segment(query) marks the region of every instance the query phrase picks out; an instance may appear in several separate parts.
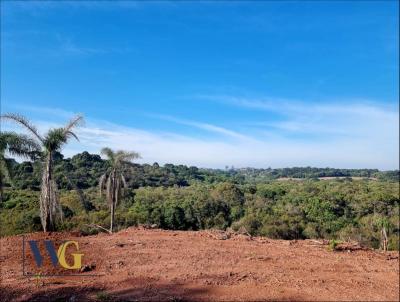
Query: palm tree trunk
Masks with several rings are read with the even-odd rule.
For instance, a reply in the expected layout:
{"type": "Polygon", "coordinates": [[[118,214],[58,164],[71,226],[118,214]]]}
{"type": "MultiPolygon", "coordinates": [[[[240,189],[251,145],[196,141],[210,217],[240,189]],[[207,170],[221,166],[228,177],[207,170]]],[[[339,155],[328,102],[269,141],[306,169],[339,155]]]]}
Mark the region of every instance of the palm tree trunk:
{"type": "Polygon", "coordinates": [[[55,184],[52,178],[52,154],[50,151],[46,159],[45,168],[43,172],[42,179],[41,189],[40,204],[40,212],[41,220],[44,232],[51,231],[55,229],[54,219],[55,209],[57,202],[56,190],[54,186],[55,184]]]}
{"type": "Polygon", "coordinates": [[[388,249],[388,239],[387,235],[386,228],[387,227],[383,226],[381,231],[381,235],[382,247],[384,251],[387,251],[388,249]]]}
{"type": "Polygon", "coordinates": [[[110,198],[111,204],[110,203],[111,209],[111,218],[110,229],[110,233],[113,233],[114,223],[115,214],[116,196],[115,197],[116,189],[116,173],[115,168],[110,175],[111,179],[111,194],[110,198]]]}
{"type": "Polygon", "coordinates": [[[8,174],[8,176],[10,175],[10,171],[8,169],[5,157],[4,156],[4,152],[0,157],[0,204],[3,200],[4,196],[4,186],[6,181],[6,177],[8,174]]]}
{"type": "Polygon", "coordinates": [[[3,186],[3,172],[0,171],[0,204],[3,200],[3,193],[4,195],[3,186]]]}
{"type": "Polygon", "coordinates": [[[115,208],[114,203],[111,206],[111,222],[110,229],[110,233],[113,233],[114,217],[115,212],[115,208]]]}

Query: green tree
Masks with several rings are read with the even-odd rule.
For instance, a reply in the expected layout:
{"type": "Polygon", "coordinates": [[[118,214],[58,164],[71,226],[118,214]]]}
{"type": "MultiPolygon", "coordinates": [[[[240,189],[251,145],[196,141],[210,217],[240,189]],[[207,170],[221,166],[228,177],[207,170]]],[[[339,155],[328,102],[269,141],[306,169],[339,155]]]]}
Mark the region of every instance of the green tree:
{"type": "Polygon", "coordinates": [[[40,216],[44,232],[55,230],[55,222],[57,211],[61,211],[56,184],[53,175],[53,157],[56,153],[61,151],[62,148],[68,141],[72,137],[78,140],[78,136],[71,130],[83,122],[83,116],[75,116],[65,127],[59,128],[52,128],[44,135],[40,134],[35,126],[27,119],[23,116],[16,114],[6,114],[1,116],[3,119],[12,121],[24,127],[31,135],[30,139],[40,146],[42,152],[43,166],[41,185],[40,204],[40,216]]]}
{"type": "Polygon", "coordinates": [[[228,206],[230,213],[230,220],[233,221],[238,219],[242,217],[244,213],[243,206],[245,198],[243,192],[239,189],[237,185],[230,183],[225,182],[217,185],[215,189],[211,192],[211,196],[215,201],[219,202],[224,203],[228,206]]]}
{"type": "Polygon", "coordinates": [[[120,199],[124,194],[124,190],[127,186],[125,178],[123,174],[123,170],[124,166],[133,160],[140,157],[138,153],[134,152],[129,152],[120,150],[118,151],[114,151],[109,148],[102,148],[101,153],[107,157],[109,164],[109,169],[100,178],[99,183],[100,195],[103,195],[104,189],[106,190],[105,194],[106,194],[107,201],[110,207],[111,215],[110,231],[112,234],[114,223],[115,213],[115,209],[120,199]]]}

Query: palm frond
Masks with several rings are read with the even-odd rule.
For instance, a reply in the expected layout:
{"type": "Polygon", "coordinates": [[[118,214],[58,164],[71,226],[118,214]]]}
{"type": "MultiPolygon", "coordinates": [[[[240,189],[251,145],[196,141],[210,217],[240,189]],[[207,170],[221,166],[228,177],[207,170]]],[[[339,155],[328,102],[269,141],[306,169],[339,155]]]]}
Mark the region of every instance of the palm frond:
{"type": "Polygon", "coordinates": [[[21,125],[31,132],[40,142],[43,142],[43,138],[39,133],[37,129],[34,125],[32,125],[28,119],[23,116],[18,114],[9,113],[0,116],[1,119],[9,120],[21,125]]]}
{"type": "Polygon", "coordinates": [[[113,162],[114,160],[115,155],[114,151],[111,148],[105,147],[101,149],[101,154],[105,155],[109,160],[113,162]]]}
{"type": "Polygon", "coordinates": [[[64,133],[64,129],[62,128],[54,128],[56,129],[51,129],[49,130],[44,138],[43,143],[45,147],[48,151],[57,151],[61,149],[62,145],[66,143],[67,142],[67,138],[64,133]]]}
{"type": "Polygon", "coordinates": [[[64,133],[66,134],[72,130],[72,128],[76,127],[77,126],[83,125],[84,121],[84,120],[83,116],[79,115],[78,115],[71,119],[71,120],[64,128],[64,133]]]}
{"type": "Polygon", "coordinates": [[[78,141],[79,141],[79,139],[75,133],[71,131],[67,131],[66,133],[65,131],[65,134],[67,138],[67,139],[72,136],[73,137],[78,141]]]}
{"type": "Polygon", "coordinates": [[[116,162],[121,163],[130,162],[135,159],[140,158],[140,154],[136,152],[131,151],[131,152],[120,150],[116,152],[116,162]]]}
{"type": "Polygon", "coordinates": [[[11,155],[16,156],[27,158],[34,160],[40,155],[41,148],[37,141],[26,135],[18,134],[14,132],[0,132],[1,149],[4,151],[8,151],[11,155]]]}

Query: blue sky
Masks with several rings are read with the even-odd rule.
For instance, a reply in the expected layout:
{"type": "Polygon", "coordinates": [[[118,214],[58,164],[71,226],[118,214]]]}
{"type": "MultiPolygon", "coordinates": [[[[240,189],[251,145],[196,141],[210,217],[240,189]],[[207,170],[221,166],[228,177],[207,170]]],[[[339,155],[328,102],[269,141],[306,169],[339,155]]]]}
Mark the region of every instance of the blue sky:
{"type": "Polygon", "coordinates": [[[264,167],[315,166],[321,167],[397,169],[399,164],[398,101],[399,96],[398,1],[258,2],[132,2],[77,2],[2,2],[1,6],[1,89],[2,112],[20,112],[32,119],[44,131],[48,127],[61,125],[77,112],[85,115],[86,125],[79,130],[81,142],[68,144],[64,153],[68,156],[84,150],[97,153],[103,146],[139,151],[142,156],[141,162],[178,163],[218,168],[228,165],[238,167],[264,167]]]}

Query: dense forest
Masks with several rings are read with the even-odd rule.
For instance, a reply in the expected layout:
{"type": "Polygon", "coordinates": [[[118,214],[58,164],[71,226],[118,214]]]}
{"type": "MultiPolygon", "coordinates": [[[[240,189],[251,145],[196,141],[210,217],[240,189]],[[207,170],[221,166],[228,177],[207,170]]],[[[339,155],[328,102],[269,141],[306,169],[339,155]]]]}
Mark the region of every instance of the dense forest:
{"type": "MultiPolygon", "coordinates": [[[[202,169],[195,167],[168,164],[164,166],[130,163],[123,170],[127,184],[127,192],[117,206],[115,216],[115,228],[120,229],[140,224],[153,224],[166,229],[195,230],[211,228],[225,229],[230,227],[236,230],[243,226],[250,234],[287,239],[322,238],[341,240],[355,240],[367,246],[376,248],[380,246],[383,226],[387,230],[389,249],[399,249],[399,171],[382,171],[367,169],[295,168],[273,169],[241,169],[227,168],[223,170],[202,169]]],[[[95,224],[108,228],[110,223],[109,207],[104,196],[99,196],[98,187],[100,176],[107,171],[109,163],[98,155],[85,152],[66,159],[57,151],[54,155],[54,177],[59,188],[63,217],[56,227],[60,230],[78,230],[90,234],[99,230],[90,226],[95,224]]],[[[42,165],[40,161],[27,161],[19,163],[12,159],[7,159],[12,180],[5,184],[5,190],[1,206],[1,236],[41,230],[39,207],[40,184],[42,165]]]]}
{"type": "MultiPolygon", "coordinates": [[[[181,165],[167,164],[161,167],[157,162],[152,165],[129,163],[125,169],[126,176],[130,187],[134,189],[147,186],[154,187],[163,186],[167,187],[176,185],[180,187],[187,186],[195,182],[214,183],[228,181],[237,184],[255,184],[283,178],[306,179],[316,179],[326,177],[341,178],[345,177],[368,178],[384,181],[399,181],[399,170],[391,171],[380,171],[376,169],[343,169],[300,167],[276,169],[265,169],[243,168],[239,169],[227,168],[223,170],[213,169],[203,169],[181,165]]],[[[61,153],[54,153],[54,175],[59,188],[64,189],[85,189],[97,186],[99,178],[106,170],[108,163],[98,155],[84,152],[70,158],[64,159],[61,153]]],[[[39,161],[34,162],[28,161],[19,163],[9,158],[13,180],[13,187],[19,189],[25,189],[40,190],[41,165],[39,161]]]]}

